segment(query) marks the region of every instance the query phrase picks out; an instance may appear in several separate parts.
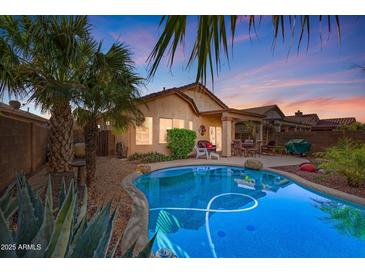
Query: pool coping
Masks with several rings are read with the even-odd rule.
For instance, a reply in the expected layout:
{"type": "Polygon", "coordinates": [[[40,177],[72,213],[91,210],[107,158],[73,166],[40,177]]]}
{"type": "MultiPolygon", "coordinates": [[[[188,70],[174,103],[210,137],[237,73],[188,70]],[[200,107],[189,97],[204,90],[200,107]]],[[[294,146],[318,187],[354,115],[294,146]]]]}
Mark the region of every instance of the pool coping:
{"type": "Polygon", "coordinates": [[[149,209],[148,202],[145,196],[134,184],[134,180],[143,174],[140,172],[133,172],[125,177],[122,181],[121,186],[125,190],[132,201],[131,208],[131,215],[129,219],[126,227],[124,231],[121,243],[121,253],[123,254],[136,242],[133,254],[136,254],[144,248],[148,241],[148,227],[149,209]]]}
{"type": "MultiPolygon", "coordinates": [[[[131,245],[136,242],[135,253],[136,253],[144,248],[148,241],[148,230],[149,208],[148,202],[145,196],[134,184],[134,180],[143,174],[140,172],[134,172],[126,176],[122,181],[122,186],[132,200],[132,211],[123,235],[121,246],[122,254],[124,254],[131,245]]],[[[261,168],[261,170],[275,173],[288,178],[294,181],[299,185],[321,193],[326,195],[326,194],[345,201],[363,206],[365,206],[365,199],[357,196],[334,189],[309,181],[295,174],[268,167],[261,168]]],[[[190,164],[188,165],[172,166],[153,169],[151,166],[151,172],[176,167],[197,166],[201,166],[201,164],[190,164]]],[[[233,164],[227,165],[214,163],[212,164],[205,164],[212,166],[230,166],[244,168],[244,165],[233,164]]]]}

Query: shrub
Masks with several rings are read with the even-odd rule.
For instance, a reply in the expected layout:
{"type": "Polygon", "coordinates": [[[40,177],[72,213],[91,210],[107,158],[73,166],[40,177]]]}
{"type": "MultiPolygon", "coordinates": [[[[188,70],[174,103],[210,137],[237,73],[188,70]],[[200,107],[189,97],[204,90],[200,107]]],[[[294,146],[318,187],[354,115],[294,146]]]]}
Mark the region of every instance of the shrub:
{"type": "Polygon", "coordinates": [[[132,161],[139,160],[143,163],[147,163],[160,162],[172,160],[175,159],[171,156],[169,156],[156,152],[150,152],[148,153],[135,153],[129,156],[128,159],[128,160],[132,161]]]}
{"type": "Polygon", "coordinates": [[[355,143],[347,139],[344,139],[335,146],[328,149],[322,153],[316,153],[322,159],[318,167],[329,170],[333,170],[340,174],[344,175],[347,179],[350,186],[357,187],[364,183],[365,179],[365,144],[361,144],[355,143]]]}
{"type": "MultiPolygon", "coordinates": [[[[0,251],[0,257],[72,257],[77,258],[106,257],[111,238],[116,211],[111,212],[111,202],[98,209],[89,222],[87,216],[87,190],[85,189],[80,207],[77,203],[77,191],[72,180],[67,191],[63,181],[59,197],[59,204],[54,205],[51,179],[49,180],[44,202],[31,186],[23,175],[16,175],[16,182],[11,185],[0,198],[0,243],[6,243],[7,248],[0,251]],[[32,249],[26,249],[29,245],[32,249]],[[12,218],[17,214],[17,218],[12,218]]],[[[150,241],[138,255],[140,257],[149,257],[155,236],[150,241]]],[[[133,257],[134,243],[124,255],[124,257],[133,257]]],[[[107,257],[113,257],[121,237],[110,251],[107,257]]]]}
{"type": "Polygon", "coordinates": [[[186,129],[181,129],[175,128],[173,129],[167,130],[167,135],[168,147],[171,151],[172,155],[175,159],[184,159],[188,157],[189,153],[193,150],[195,143],[196,135],[195,131],[190,130],[186,129]]]}

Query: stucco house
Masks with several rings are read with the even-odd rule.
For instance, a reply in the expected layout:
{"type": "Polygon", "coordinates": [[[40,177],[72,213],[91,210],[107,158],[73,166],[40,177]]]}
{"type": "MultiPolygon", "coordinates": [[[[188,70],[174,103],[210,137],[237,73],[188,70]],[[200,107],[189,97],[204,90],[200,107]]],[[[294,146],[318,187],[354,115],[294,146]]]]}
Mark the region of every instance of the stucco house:
{"type": "Polygon", "coordinates": [[[235,137],[235,124],[244,121],[252,121],[257,124],[258,136],[262,140],[263,121],[264,115],[254,113],[243,110],[230,108],[202,84],[193,84],[176,87],[147,95],[142,98],[145,103],[138,105],[145,117],[143,125],[138,127],[130,126],[128,130],[122,135],[118,136],[116,140],[125,144],[128,148],[128,155],[138,152],[142,153],[155,151],[160,153],[169,154],[166,137],[167,129],[176,128],[186,128],[196,131],[197,135],[197,140],[208,140],[217,146],[217,150],[222,152],[222,156],[231,156],[231,145],[232,141],[235,137]]]}
{"type": "Polygon", "coordinates": [[[300,110],[291,116],[286,116],[277,105],[270,105],[244,109],[238,109],[230,108],[208,89],[204,85],[194,83],[188,85],[166,89],[142,97],[143,101],[138,107],[145,116],[145,122],[139,127],[130,126],[124,134],[116,136],[116,142],[122,142],[128,149],[127,154],[153,152],[169,154],[167,146],[167,130],[173,128],[186,128],[196,131],[198,140],[208,140],[217,146],[217,151],[221,152],[222,156],[231,157],[231,145],[233,139],[243,139],[247,135],[243,125],[246,120],[255,123],[255,139],[263,144],[269,142],[273,133],[278,132],[325,130],[332,130],[343,124],[353,123],[357,119],[351,118],[320,119],[317,114],[303,114],[300,110]]]}

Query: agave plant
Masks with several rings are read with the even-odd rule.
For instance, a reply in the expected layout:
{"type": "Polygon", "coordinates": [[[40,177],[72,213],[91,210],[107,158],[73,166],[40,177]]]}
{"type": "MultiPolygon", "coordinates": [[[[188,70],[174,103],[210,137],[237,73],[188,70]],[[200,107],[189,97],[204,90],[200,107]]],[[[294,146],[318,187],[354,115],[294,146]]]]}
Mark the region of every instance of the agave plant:
{"type": "MultiPolygon", "coordinates": [[[[59,204],[56,208],[53,202],[51,178],[49,180],[43,206],[38,192],[35,192],[29,184],[24,175],[17,175],[15,183],[11,184],[0,199],[0,242],[6,246],[5,250],[0,250],[0,257],[72,257],[77,258],[88,257],[114,257],[119,242],[107,253],[111,238],[113,227],[113,221],[116,215],[116,209],[111,212],[111,202],[98,209],[89,222],[87,218],[87,189],[84,192],[80,209],[77,204],[77,191],[72,179],[67,190],[63,179],[59,199],[59,204]],[[12,217],[17,213],[17,221],[15,229],[13,229],[12,217]]],[[[138,255],[138,257],[149,257],[155,236],[138,255]]],[[[133,256],[134,244],[125,256],[126,257],[133,256]]]]}

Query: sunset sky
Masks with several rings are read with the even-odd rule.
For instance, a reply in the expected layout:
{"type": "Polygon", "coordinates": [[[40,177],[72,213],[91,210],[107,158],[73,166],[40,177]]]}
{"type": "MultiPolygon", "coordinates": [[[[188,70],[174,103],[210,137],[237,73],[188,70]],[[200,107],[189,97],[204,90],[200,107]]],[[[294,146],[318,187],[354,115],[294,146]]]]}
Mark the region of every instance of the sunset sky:
{"type": "MultiPolygon", "coordinates": [[[[322,118],[355,116],[359,120],[365,123],[365,71],[360,70],[359,66],[365,66],[365,16],[341,16],[341,42],[339,46],[334,21],[331,34],[327,33],[327,25],[322,23],[322,44],[320,40],[320,28],[317,17],[312,18],[310,42],[308,50],[306,36],[298,53],[296,40],[291,47],[289,34],[283,43],[280,38],[273,50],[272,45],[273,39],[271,17],[264,17],[257,29],[257,37],[253,32],[250,39],[247,20],[243,19],[238,23],[233,52],[229,66],[227,62],[223,62],[221,71],[215,80],[213,89],[209,78],[207,84],[210,89],[229,106],[235,108],[245,108],[271,104],[277,104],[289,116],[299,109],[305,113],[317,113],[322,118]]],[[[160,16],[90,16],[90,22],[93,26],[93,33],[96,38],[104,41],[105,47],[109,46],[115,41],[125,42],[133,53],[138,73],[142,76],[146,76],[146,60],[156,42],[162,29],[159,25],[160,16]]],[[[195,34],[196,16],[189,19],[185,45],[178,50],[173,67],[169,69],[165,59],[153,79],[146,86],[143,90],[143,94],[159,91],[164,87],[168,88],[183,85],[194,82],[196,74],[195,67],[185,69],[195,34]]],[[[39,113],[31,104],[30,110],[39,113]]]]}

